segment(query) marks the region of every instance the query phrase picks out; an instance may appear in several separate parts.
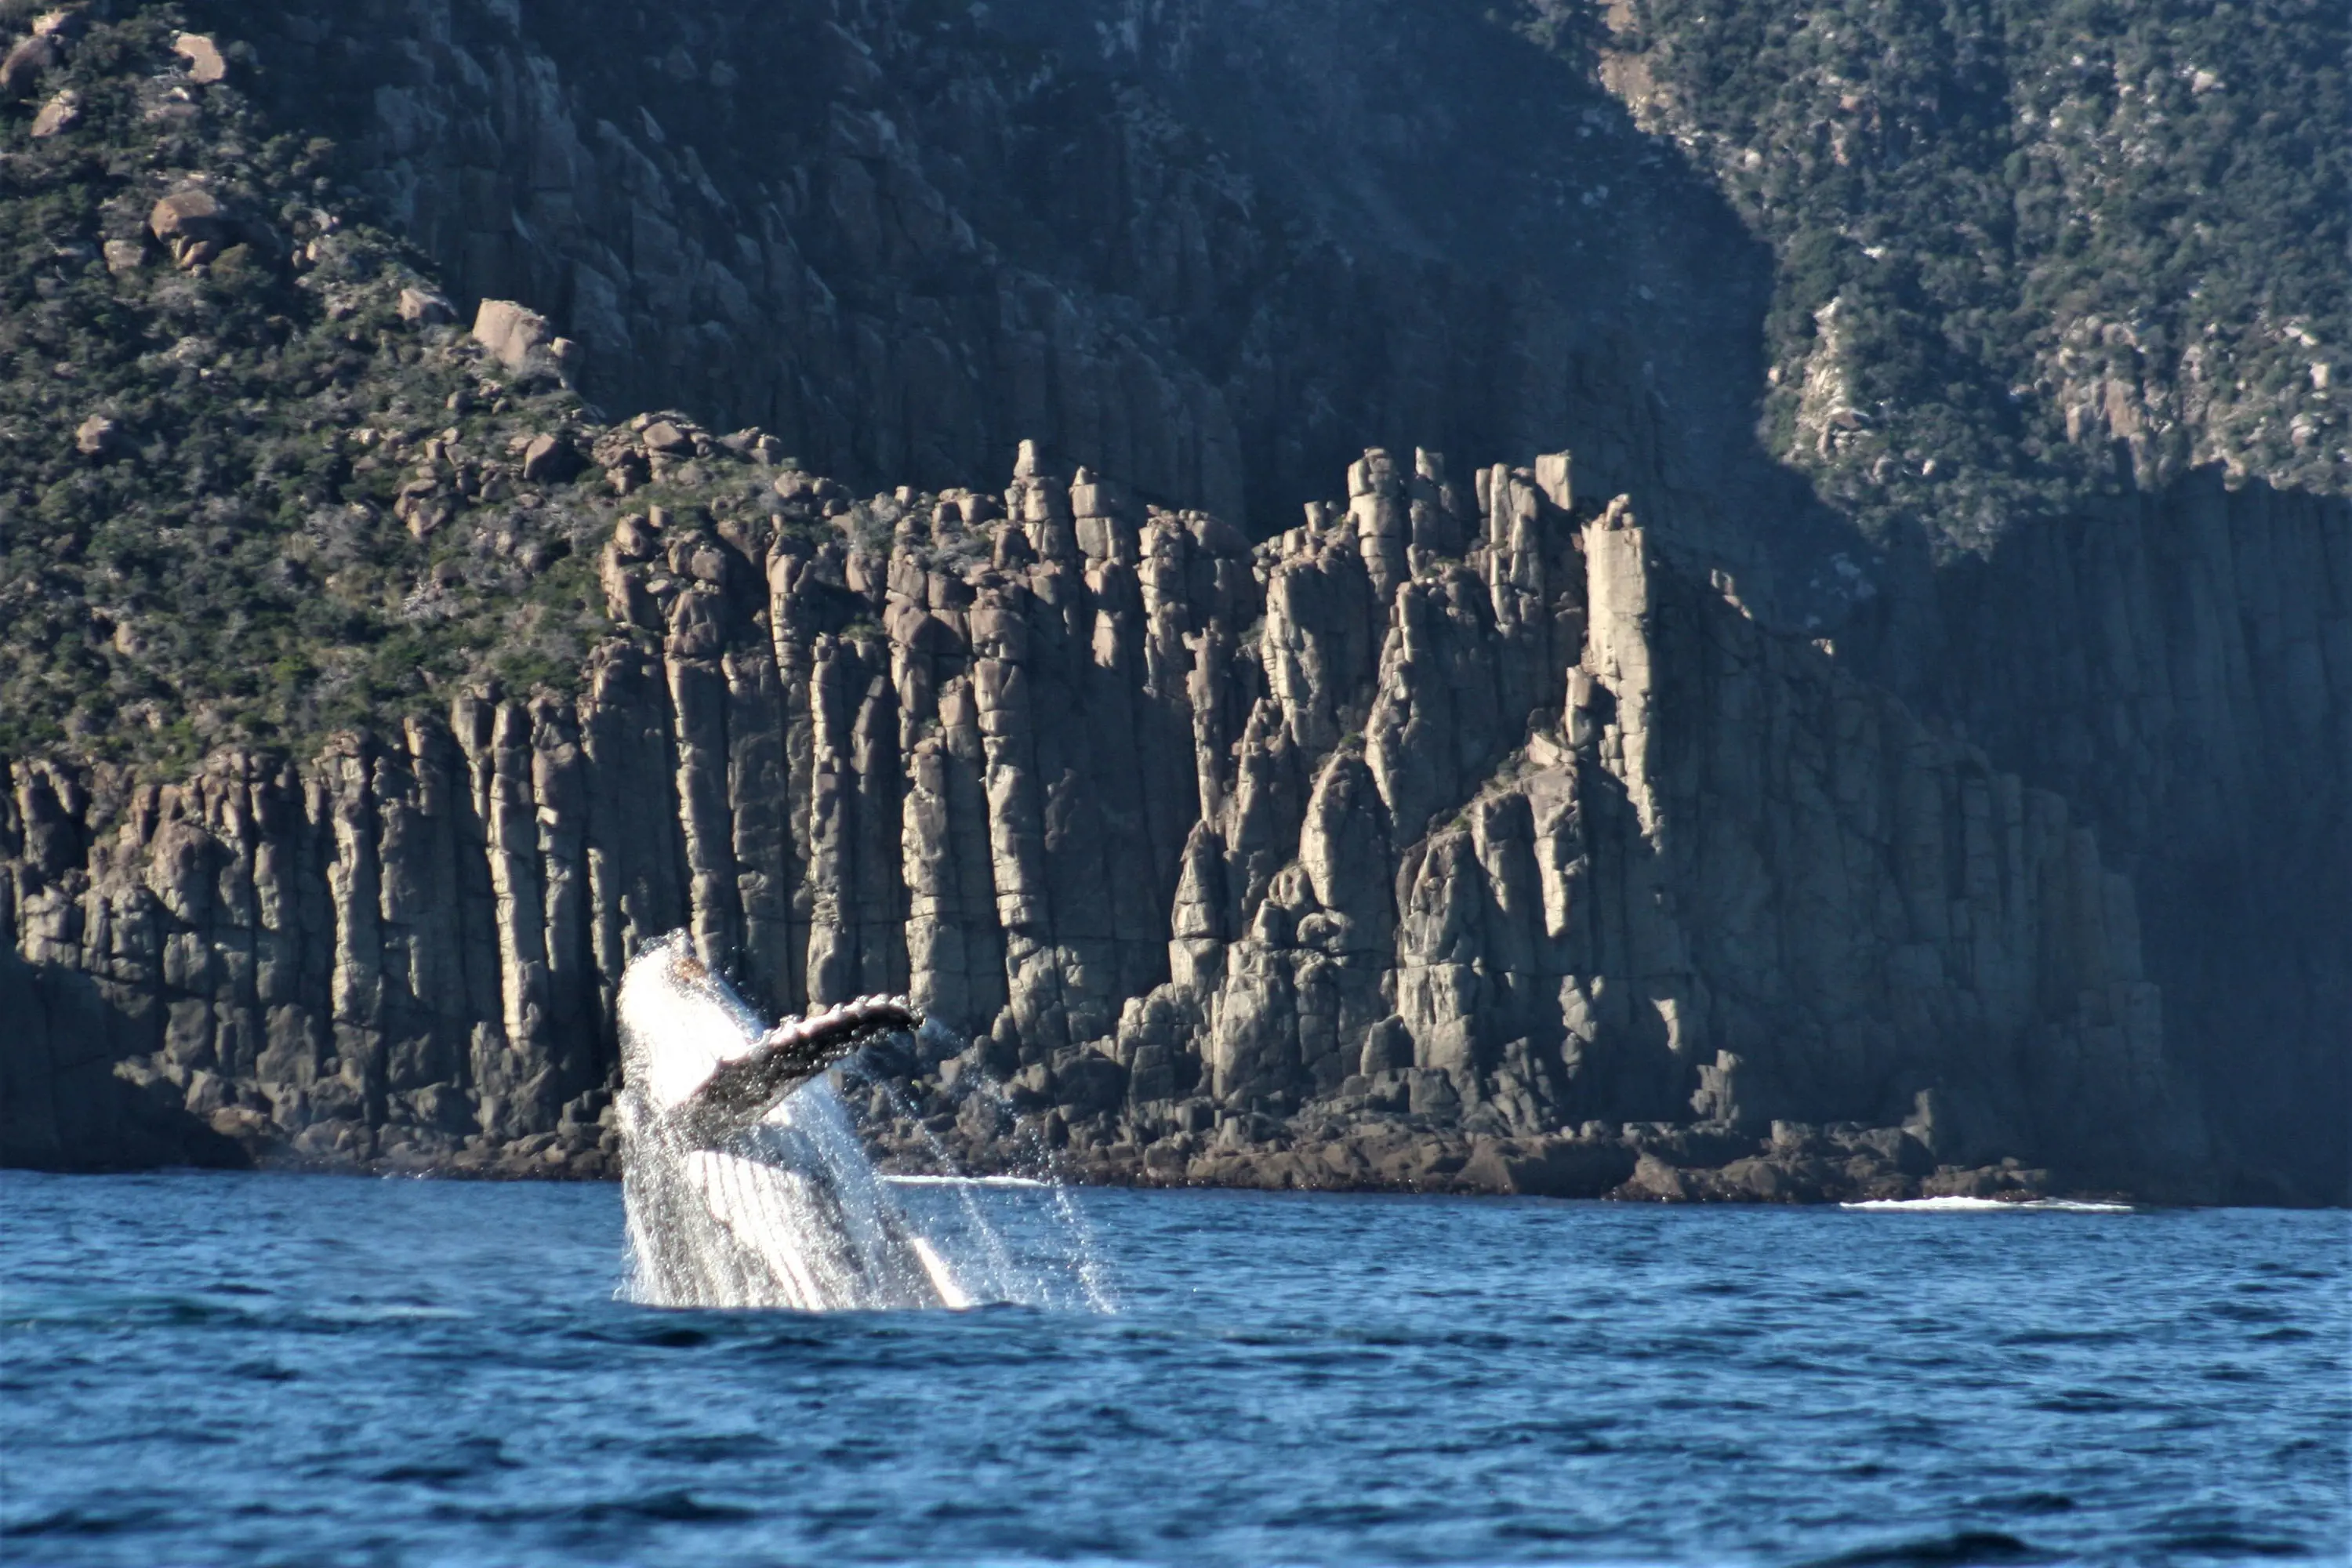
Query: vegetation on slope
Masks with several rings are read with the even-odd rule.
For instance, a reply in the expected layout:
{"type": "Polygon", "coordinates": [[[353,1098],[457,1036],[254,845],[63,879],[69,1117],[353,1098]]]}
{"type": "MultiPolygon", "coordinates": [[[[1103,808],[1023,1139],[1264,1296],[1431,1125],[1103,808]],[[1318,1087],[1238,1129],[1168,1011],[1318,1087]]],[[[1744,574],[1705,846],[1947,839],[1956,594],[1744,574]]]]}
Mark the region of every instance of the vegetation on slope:
{"type": "MultiPolygon", "coordinates": [[[[356,219],[321,142],[275,132],[239,89],[246,62],[182,51],[180,11],[161,3],[83,10],[35,46],[33,5],[0,4],[0,755],[55,749],[176,768],[228,742],[301,748],[327,731],[444,704],[454,683],[570,686],[591,644],[612,630],[590,558],[625,504],[591,458],[607,434],[542,357],[509,367],[449,321],[402,243],[356,219]],[[194,193],[218,210],[160,226],[158,202],[194,193]],[[524,447],[552,436],[560,460],[526,470],[524,447]]],[[[2343,18],[2305,0],[2121,5],[2114,0],[1822,0],[1792,11],[1748,0],[1620,0],[1602,37],[1617,88],[1711,167],[1779,257],[1769,438],[1847,512],[1882,528],[1915,519],[1962,545],[2121,481],[2117,442],[2143,483],[2207,460],[2305,489],[2352,489],[2341,377],[2352,374],[2343,18]]],[[[671,471],[627,505],[711,501],[707,477],[671,471]]],[[[1590,37],[1588,13],[1535,0],[1555,37],[1590,37]]]]}
{"type": "MultiPolygon", "coordinates": [[[[2010,516],[2063,507],[2128,477],[2150,484],[2207,461],[2284,486],[2337,493],[2352,488],[2352,440],[2342,379],[2352,373],[2352,135],[2347,135],[2346,11],[2316,0],[1824,0],[1792,7],[1762,0],[1620,0],[1606,73],[1652,128],[1677,134],[1775,248],[1780,277],[1766,334],[1774,368],[1765,416],[1771,447],[1815,476],[1825,495],[1866,521],[1927,519],[1948,542],[1986,542],[2010,516]]],[[[1557,32],[1566,6],[1538,0],[1557,32]]]]}
{"type": "MultiPolygon", "coordinates": [[[[339,216],[323,144],[268,134],[236,88],[234,47],[218,73],[184,51],[172,6],[59,32],[48,69],[18,75],[17,101],[0,105],[0,756],[49,750],[178,767],[228,742],[297,746],[332,730],[442,704],[457,680],[569,683],[606,620],[585,546],[611,528],[610,504],[566,478],[579,459],[542,454],[543,483],[520,471],[523,445],[546,433],[573,455],[588,441],[587,413],[543,363],[513,374],[457,331],[397,242],[339,216]],[[176,237],[158,237],[158,202],[192,192],[211,199],[176,237]]],[[[22,6],[4,15],[8,43],[24,37],[22,6]]]]}
{"type": "MultiPolygon", "coordinates": [[[[399,241],[352,217],[326,143],[273,135],[237,87],[236,47],[184,32],[177,6],[150,4],[112,21],[68,20],[37,69],[0,77],[0,760],[58,752],[170,777],[224,745],[304,753],[339,729],[386,731],[467,689],[574,691],[597,644],[618,636],[658,643],[671,605],[688,582],[741,578],[719,544],[756,567],[780,542],[787,553],[887,554],[896,524],[943,499],[901,491],[864,502],[800,468],[759,430],[716,437],[682,415],[646,413],[612,426],[566,386],[560,345],[480,321],[467,333],[399,241]],[[661,559],[640,592],[613,591],[598,563],[617,534],[617,561],[661,559]]],[[[977,532],[925,547],[944,560],[989,549],[986,500],[949,491],[977,532]]],[[[0,46],[25,40],[26,7],[0,0],[0,46]]],[[[809,628],[854,636],[874,628],[845,621],[809,628]]]]}

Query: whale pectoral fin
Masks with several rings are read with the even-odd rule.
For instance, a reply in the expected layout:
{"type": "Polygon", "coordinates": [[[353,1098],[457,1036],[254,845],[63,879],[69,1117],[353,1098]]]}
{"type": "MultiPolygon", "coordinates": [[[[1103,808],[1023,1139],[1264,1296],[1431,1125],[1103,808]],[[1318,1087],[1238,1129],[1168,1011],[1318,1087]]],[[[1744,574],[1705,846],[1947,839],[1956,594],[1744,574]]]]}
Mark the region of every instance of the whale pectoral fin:
{"type": "Polygon", "coordinates": [[[920,1010],[895,998],[871,997],[836,1006],[803,1019],[787,1021],[772,1031],[751,1054],[722,1064],[673,1115],[674,1121],[690,1144],[711,1147],[760,1121],[783,1096],[873,1038],[894,1031],[919,1028],[924,1020],[920,1010]]]}

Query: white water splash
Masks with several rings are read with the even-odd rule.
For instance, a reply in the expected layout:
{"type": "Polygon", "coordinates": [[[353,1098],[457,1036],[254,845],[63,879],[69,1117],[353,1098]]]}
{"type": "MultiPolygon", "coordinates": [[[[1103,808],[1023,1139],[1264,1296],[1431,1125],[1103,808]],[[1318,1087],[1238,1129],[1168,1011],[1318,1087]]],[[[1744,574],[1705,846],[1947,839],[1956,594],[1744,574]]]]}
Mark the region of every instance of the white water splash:
{"type": "Polygon", "coordinates": [[[1951,1195],[1906,1200],[1881,1199],[1842,1203],[1843,1209],[1862,1211],[1929,1213],[2058,1212],[2095,1214],[2116,1214],[2135,1212],[2132,1205],[2058,1199],[2010,1200],[1962,1195],[1951,1195]]]}
{"type": "Polygon", "coordinates": [[[882,1179],[894,1185],[916,1187],[924,1186],[971,1186],[986,1188],[1030,1189],[1049,1189],[1054,1184],[1035,1178],[1003,1174],[977,1176],[917,1173],[887,1175],[882,1179]]]}
{"type": "MultiPolygon", "coordinates": [[[[1050,1153],[1032,1128],[1027,1131],[1033,1156],[1027,1163],[1039,1175],[1000,1173],[975,1176],[952,1173],[954,1162],[940,1141],[925,1130],[930,1162],[948,1173],[889,1175],[883,1180],[935,1200],[925,1206],[953,1205],[964,1230],[987,1241],[969,1254],[966,1277],[981,1281],[992,1299],[1075,1310],[1114,1313],[1118,1308],[1091,1229],[1067,1187],[1055,1174],[1050,1153]],[[1002,1193],[984,1217],[982,1199],[1002,1193]]],[[[983,1073],[971,1079],[971,1092],[985,1095],[1009,1114],[1003,1086],[983,1073]]],[[[915,1110],[893,1088],[889,1092],[898,1114],[919,1129],[915,1110]]]]}
{"type": "Polygon", "coordinates": [[[1102,1307],[1091,1247],[1081,1231],[1045,1247],[1048,1268],[1019,1262],[969,1191],[919,1230],[870,1163],[842,1100],[822,1077],[796,1088],[757,1121],[709,1147],[691,1144],[674,1112],[723,1064],[751,1053],[764,1032],[764,1023],[719,978],[693,961],[682,932],[651,946],[631,963],[618,996],[623,1068],[624,1194],[634,1267],[625,1294],[646,1305],[824,1310],[970,1306],[984,1300],[1102,1307]],[[1052,1276],[1066,1268],[1076,1273],[1075,1289],[1052,1276]]]}

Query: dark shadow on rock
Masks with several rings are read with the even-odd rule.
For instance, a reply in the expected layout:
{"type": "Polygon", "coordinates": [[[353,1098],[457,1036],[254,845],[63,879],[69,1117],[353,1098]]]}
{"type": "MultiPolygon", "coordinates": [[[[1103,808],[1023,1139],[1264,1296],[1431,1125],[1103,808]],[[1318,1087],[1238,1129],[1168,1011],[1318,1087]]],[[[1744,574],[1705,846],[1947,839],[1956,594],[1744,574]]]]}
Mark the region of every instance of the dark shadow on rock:
{"type": "Polygon", "coordinates": [[[2352,983],[2352,700],[2341,649],[2352,613],[2352,503],[2249,483],[2231,489],[2217,469],[2200,469],[2156,491],[2120,494],[2095,509],[2014,525],[1990,552],[1912,574],[1915,591],[1886,595],[1839,634],[1842,658],[1986,751],[1994,763],[2064,795],[2135,884],[2148,977],[2163,986],[2168,1054],[2193,1075],[2246,1201],[2352,1202],[2352,1055],[2345,1049],[2352,983]]]}
{"type": "Polygon", "coordinates": [[[499,10],[441,4],[448,41],[416,49],[417,19],[366,17],[315,0],[281,0],[220,18],[263,47],[253,86],[289,125],[336,136],[348,177],[467,295],[524,299],[587,346],[586,390],[612,409],[686,406],[717,428],[759,422],[813,468],[856,486],[950,486],[999,471],[1021,437],[1125,481],[1145,500],[1214,510],[1262,538],[1284,529],[1365,446],[1430,442],[1465,463],[1573,449],[1584,495],[1633,494],[1646,519],[1730,565],[1760,607],[1780,563],[1853,547],[1853,529],[1757,443],[1773,257],[1676,143],[1642,132],[1599,80],[1598,35],[1538,42],[1499,15],[1431,0],[1119,5],[873,6],[843,28],[824,7],[720,3],[650,11],[605,0],[499,10]]]}
{"type": "Polygon", "coordinates": [[[0,1167],[79,1172],[184,1166],[241,1168],[252,1163],[246,1147],[186,1110],[178,1089],[162,1079],[141,1084],[116,1074],[142,1023],[109,1001],[90,977],[74,971],[27,965],[11,947],[0,946],[0,1167]]]}

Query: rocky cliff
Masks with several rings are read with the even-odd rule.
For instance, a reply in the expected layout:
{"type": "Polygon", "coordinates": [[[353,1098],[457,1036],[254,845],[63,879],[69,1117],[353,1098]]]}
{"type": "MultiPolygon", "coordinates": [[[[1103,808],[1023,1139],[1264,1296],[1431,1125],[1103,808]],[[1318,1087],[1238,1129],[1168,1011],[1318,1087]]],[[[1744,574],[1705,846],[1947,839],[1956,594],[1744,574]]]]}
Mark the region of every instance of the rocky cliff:
{"type": "Polygon", "coordinates": [[[2352,509],[2342,500],[2250,483],[2232,489],[2209,468],[2151,494],[2129,494],[2012,534],[1987,556],[1892,574],[1889,591],[1839,640],[1843,659],[2009,767],[2066,797],[2139,889],[2148,973],[2163,979],[2168,1029],[2220,1132],[2243,1161],[2252,1193],[2341,1192],[2352,1174],[2352,1061],[2344,1020],[2352,1016],[2352,509]]]}
{"type": "MultiPolygon", "coordinates": [[[[1369,442],[1497,453],[1572,447],[1597,485],[1690,531],[1709,525],[1727,483],[1769,481],[1763,463],[1739,460],[1761,362],[1747,330],[1769,289],[1769,262],[1719,197],[1633,127],[1614,99],[1495,26],[1412,0],[1376,7],[1319,4],[1129,17],[1122,7],[704,4],[676,7],[594,0],[546,11],[511,0],[393,0],[363,6],[272,0],[215,9],[219,26],[258,46],[251,85],[289,121],[334,134],[352,190],[427,251],[455,290],[530,301],[586,348],[583,390],[610,408],[690,407],[718,428],[757,423],[813,467],[856,487],[965,485],[1028,437],[1169,506],[1202,506],[1245,528],[1291,515],[1369,442]]],[[[1723,530],[1717,548],[1753,553],[1747,530],[1723,530]]]]}
{"type": "Polygon", "coordinates": [[[877,1142],[1004,1163],[1038,1136],[1099,1176],[1769,1197],[2088,1184],[2286,1200],[2344,1195],[2352,902],[2352,519],[2342,500],[2211,473],[2122,472],[2019,517],[1864,526],[1790,480],[1756,439],[1769,261],[1709,184],[1625,112],[1629,58],[1583,77],[1507,26],[1430,6],[1117,9],[585,5],[387,2],[68,11],[10,47],[0,174],[9,246],[0,513],[8,796],[0,819],[0,1129],[9,1158],[60,1165],[256,1158],[587,1173],[607,1168],[612,991],[630,952],[675,927],[771,1009],[907,989],[941,1023],[866,1105],[877,1142]],[[1461,454],[1556,456],[1454,473],[1416,439],[1461,454]],[[960,489],[1021,444],[1009,489],[960,489]]]}
{"type": "Polygon", "coordinates": [[[590,28],[548,28],[526,7],[429,2],[354,16],[294,5],[252,16],[297,81],[339,79],[352,171],[466,287],[535,299],[602,352],[588,384],[624,406],[667,400],[758,422],[852,482],[963,482],[1027,435],[1169,505],[1203,505],[1263,538],[1368,438],[1491,454],[1571,447],[1594,494],[1629,493],[1650,527],[1736,579],[1759,616],[1834,636],[1858,670],[2077,807],[2144,882],[2186,1052],[2242,1146],[2304,1191],[2352,1182],[2341,994],[2352,946],[2352,806],[2333,784],[2346,733],[2345,458],[2331,380],[2346,302],[2326,237],[2341,233],[2344,163],[2266,100],[2333,105],[2341,83],[2310,71],[2341,26],[2294,7],[2252,30],[2185,12],[2113,29],[2074,6],[1974,5],[1932,19],[1862,2],[1706,15],[1675,5],[1507,7],[1475,16],[1433,5],[1006,5],[953,17],[903,6],[599,8],[590,28]],[[2187,202],[2212,217],[2189,235],[2165,216],[2187,202]]]}
{"type": "Polygon", "coordinates": [[[1816,647],[1767,632],[1720,586],[1674,566],[1625,504],[1578,507],[1566,455],[1451,480],[1435,455],[1364,454],[1339,500],[1258,548],[1213,517],[1141,507],[1091,471],[1057,477],[1029,451],[1003,495],[901,493],[851,510],[830,482],[766,468],[665,420],[599,444],[614,470],[691,459],[766,479],[774,510],[629,513],[604,549],[603,577],[616,624],[577,700],[472,693],[397,736],[347,739],[299,769],[231,754],[174,788],[18,765],[5,825],[12,965],[11,1142],[67,1162],[110,1147],[74,1120],[124,1087],[203,1119],[204,1136],[352,1159],[521,1152],[593,1170],[611,1067],[611,998],[628,954],[676,926],[773,1009],[904,989],[971,1045],[917,1089],[936,1099],[975,1068],[1011,1079],[1079,1153],[1187,1170],[1222,1128],[1228,1146],[1416,1129],[1533,1138],[1603,1122],[1707,1123],[1736,1142],[1774,1122],[1895,1125],[1946,1163],[2057,1160],[2084,1179],[2163,1183],[2209,1167],[2203,1123],[2167,1051],[2159,992],[2143,972],[2135,893],[2063,803],[1928,730],[1816,647]]]}

